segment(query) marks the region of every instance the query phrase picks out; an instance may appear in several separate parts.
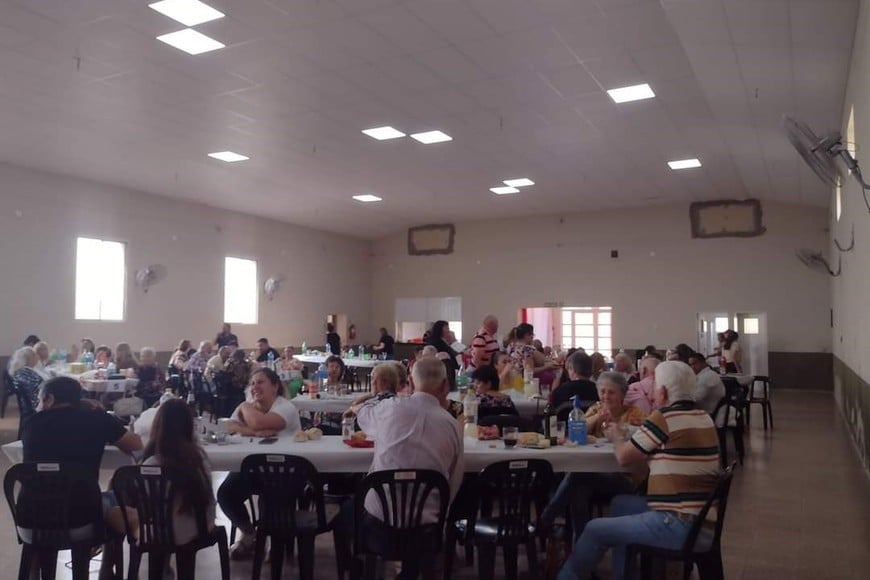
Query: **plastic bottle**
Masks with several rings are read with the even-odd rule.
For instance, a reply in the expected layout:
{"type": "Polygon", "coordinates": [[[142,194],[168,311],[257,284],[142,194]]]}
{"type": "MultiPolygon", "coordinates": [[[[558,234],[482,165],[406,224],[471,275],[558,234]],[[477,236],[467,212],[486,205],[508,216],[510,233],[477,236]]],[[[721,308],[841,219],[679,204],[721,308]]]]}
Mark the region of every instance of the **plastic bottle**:
{"type": "Polygon", "coordinates": [[[362,360],[365,358],[365,349],[364,345],[360,344],[359,347],[358,352],[359,350],[359,359],[362,360]]]}
{"type": "Polygon", "coordinates": [[[464,427],[464,436],[474,439],[478,439],[477,419],[478,407],[479,403],[473,391],[470,390],[463,401],[463,412],[465,424],[464,427]]]}
{"type": "Polygon", "coordinates": [[[331,346],[328,342],[325,347],[325,353],[327,357],[331,356],[333,354],[332,351],[331,346]]]}
{"type": "Polygon", "coordinates": [[[303,355],[307,354],[308,350],[307,351],[307,346],[305,341],[304,340],[301,346],[301,350],[303,355]]]}
{"type": "Polygon", "coordinates": [[[551,404],[548,402],[544,410],[544,423],[545,437],[550,440],[550,445],[554,446],[558,445],[557,428],[556,430],[557,422],[557,417],[551,404]]]}
{"type": "Polygon", "coordinates": [[[323,389],[327,382],[328,378],[328,374],[327,369],[325,363],[321,363],[318,367],[317,374],[317,379],[318,389],[323,389]]]}
{"type": "Polygon", "coordinates": [[[568,425],[568,439],[572,442],[579,445],[587,445],[587,424],[584,412],[581,407],[581,399],[575,395],[574,400],[574,406],[569,416],[568,425]]]}
{"type": "Polygon", "coordinates": [[[107,376],[111,376],[115,374],[116,372],[116,366],[114,362],[109,362],[107,366],[107,376]]]}
{"type": "Polygon", "coordinates": [[[267,356],[268,368],[274,370],[275,366],[275,358],[273,350],[269,350],[267,356]]]}

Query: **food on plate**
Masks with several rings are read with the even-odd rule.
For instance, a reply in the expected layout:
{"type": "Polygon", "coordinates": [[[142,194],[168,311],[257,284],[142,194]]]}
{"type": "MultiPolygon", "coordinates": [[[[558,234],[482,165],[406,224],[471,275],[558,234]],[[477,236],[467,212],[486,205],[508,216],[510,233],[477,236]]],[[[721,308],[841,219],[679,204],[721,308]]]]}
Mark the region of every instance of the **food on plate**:
{"type": "Polygon", "coordinates": [[[367,434],[363,431],[357,431],[352,435],[351,440],[358,441],[363,441],[367,439],[367,434]]]}
{"type": "Polygon", "coordinates": [[[538,433],[534,432],[521,432],[518,436],[518,444],[524,446],[537,446],[540,437],[538,433]]]}
{"type": "Polygon", "coordinates": [[[494,440],[499,438],[499,428],[495,424],[490,426],[477,426],[477,438],[480,440],[494,440]]]}
{"type": "Polygon", "coordinates": [[[320,440],[323,436],[323,432],[318,428],[314,427],[309,429],[304,432],[309,440],[315,441],[316,440],[320,440]]]}
{"type": "Polygon", "coordinates": [[[303,431],[298,431],[293,435],[293,440],[296,442],[307,442],[308,438],[307,434],[303,431]]]}

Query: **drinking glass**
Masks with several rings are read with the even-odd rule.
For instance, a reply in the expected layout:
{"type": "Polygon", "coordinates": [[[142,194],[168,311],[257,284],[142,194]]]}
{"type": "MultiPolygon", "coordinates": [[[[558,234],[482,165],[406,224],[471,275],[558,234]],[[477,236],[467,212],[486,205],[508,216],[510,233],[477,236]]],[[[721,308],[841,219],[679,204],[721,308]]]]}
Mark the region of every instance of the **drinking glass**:
{"type": "Polygon", "coordinates": [[[558,421],[556,424],[556,432],[555,437],[556,435],[558,441],[564,440],[566,437],[566,421],[558,421]]]}
{"type": "Polygon", "coordinates": [[[517,443],[518,437],[518,428],[516,427],[507,426],[502,428],[502,438],[504,442],[505,448],[509,449],[514,447],[517,443]]]}

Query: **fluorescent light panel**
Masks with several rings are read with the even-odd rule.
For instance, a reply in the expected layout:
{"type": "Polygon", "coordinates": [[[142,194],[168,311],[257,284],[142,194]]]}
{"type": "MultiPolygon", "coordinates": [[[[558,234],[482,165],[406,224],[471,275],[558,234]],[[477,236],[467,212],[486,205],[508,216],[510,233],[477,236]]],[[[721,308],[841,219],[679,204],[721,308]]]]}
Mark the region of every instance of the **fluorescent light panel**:
{"type": "Polygon", "coordinates": [[[410,135],[412,138],[424,144],[430,144],[442,142],[451,141],[453,138],[439,130],[435,130],[433,131],[423,132],[410,135]]]}
{"type": "Polygon", "coordinates": [[[190,27],[224,17],[225,14],[198,0],[162,0],[148,5],[149,7],[188,27],[190,27]]]}
{"type": "Polygon", "coordinates": [[[645,83],[643,84],[630,86],[608,90],[607,92],[611,98],[616,103],[622,103],[646,99],[655,97],[655,94],[649,85],[645,83]]]}
{"type": "Polygon", "coordinates": [[[189,54],[196,55],[219,49],[224,48],[224,44],[192,29],[188,28],[183,30],[163,35],[157,37],[157,39],[189,54]]]}
{"type": "Polygon", "coordinates": [[[696,157],[691,159],[677,160],[668,162],[669,167],[673,170],[677,170],[693,168],[701,167],[702,165],[700,161],[696,157]]]}
{"type": "Polygon", "coordinates": [[[222,161],[229,162],[235,162],[239,161],[248,160],[249,157],[236,153],[232,151],[221,151],[219,152],[209,153],[208,156],[222,161]]]}
{"type": "Polygon", "coordinates": [[[503,180],[503,182],[506,186],[515,187],[522,187],[534,185],[533,181],[527,178],[520,178],[516,179],[503,180]]]}
{"type": "Polygon", "coordinates": [[[490,188],[490,191],[496,194],[501,195],[511,194],[518,193],[520,190],[515,187],[507,186],[499,186],[490,188]]]}
{"type": "Polygon", "coordinates": [[[354,195],[353,198],[354,199],[361,202],[373,202],[382,201],[382,198],[372,194],[361,194],[359,195],[354,195]]]}
{"type": "Polygon", "coordinates": [[[362,130],[363,133],[377,140],[386,140],[404,137],[407,135],[390,126],[384,126],[362,130]]]}

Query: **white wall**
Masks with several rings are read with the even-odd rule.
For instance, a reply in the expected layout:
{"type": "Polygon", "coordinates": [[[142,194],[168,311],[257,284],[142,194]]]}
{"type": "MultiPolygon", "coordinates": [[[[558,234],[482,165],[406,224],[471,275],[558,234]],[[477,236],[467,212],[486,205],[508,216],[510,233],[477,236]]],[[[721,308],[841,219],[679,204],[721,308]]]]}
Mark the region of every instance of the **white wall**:
{"type": "MultiPolygon", "coordinates": [[[[861,189],[854,179],[848,178],[842,192],[843,207],[839,223],[831,210],[831,233],[843,244],[849,244],[851,226],[855,227],[855,247],[853,252],[842,254],[842,276],[832,281],[832,297],[835,319],[833,346],[835,355],[866,381],[870,381],[870,359],[867,355],[870,350],[870,308],[867,301],[870,296],[870,216],[862,198],[861,189]]],[[[842,132],[846,135],[850,110],[854,105],[855,115],[855,138],[858,159],[863,171],[865,180],[870,179],[870,84],[870,40],[870,2],[862,0],[859,21],[856,33],[844,112],[842,132]]],[[[832,256],[838,254],[831,241],[832,256]]]]}
{"type": "Polygon", "coordinates": [[[243,345],[251,345],[259,336],[267,336],[273,344],[323,344],[326,313],[347,313],[361,332],[360,339],[374,340],[369,317],[370,293],[369,242],[137,192],[66,177],[0,164],[0,297],[0,353],[10,353],[31,332],[55,345],[67,345],[85,335],[110,346],[124,339],[134,346],[151,345],[161,350],[170,349],[181,338],[212,339],[223,321],[223,272],[225,255],[257,259],[260,284],[271,274],[284,274],[287,279],[272,303],[260,293],[259,325],[233,326],[243,345]],[[79,235],[127,242],[128,285],[126,315],[124,322],[87,322],[74,320],[75,240],[79,235]],[[154,262],[167,266],[168,277],[145,294],[132,283],[132,272],[154,262]]]}
{"type": "Polygon", "coordinates": [[[639,347],[651,343],[661,346],[696,342],[695,317],[698,311],[768,312],[771,351],[830,352],[830,294],[828,277],[808,270],[797,261],[793,252],[799,247],[824,248],[827,244],[827,212],[823,209],[781,204],[763,203],[766,235],[750,239],[692,240],[687,205],[458,224],[454,254],[446,256],[407,256],[405,233],[375,241],[373,248],[373,322],[390,327],[393,316],[393,302],[396,297],[461,296],[465,339],[469,339],[485,314],[493,313],[502,320],[502,334],[516,322],[517,309],[556,301],[568,306],[614,306],[614,346],[639,347]],[[619,250],[619,259],[610,259],[611,249],[619,250]]]}

